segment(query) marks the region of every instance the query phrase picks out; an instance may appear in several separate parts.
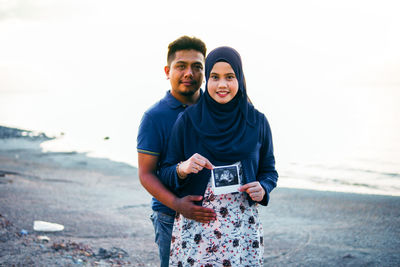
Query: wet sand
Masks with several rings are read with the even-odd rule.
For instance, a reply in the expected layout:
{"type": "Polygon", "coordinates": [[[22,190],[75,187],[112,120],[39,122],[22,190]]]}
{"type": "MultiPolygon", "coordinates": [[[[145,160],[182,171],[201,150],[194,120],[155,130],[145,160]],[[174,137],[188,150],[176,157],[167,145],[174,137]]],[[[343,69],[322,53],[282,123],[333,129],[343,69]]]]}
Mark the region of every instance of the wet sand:
{"type": "MultiPolygon", "coordinates": [[[[79,153],[43,153],[39,146],[45,137],[7,136],[0,134],[0,266],[158,266],[158,255],[154,240],[153,228],[149,219],[151,212],[149,195],[141,186],[137,176],[137,169],[128,165],[104,159],[91,158],[79,153]],[[66,228],[60,232],[34,232],[33,227],[34,219],[62,224],[66,228]],[[47,242],[41,241],[37,238],[44,235],[51,239],[47,242]]],[[[277,187],[271,195],[270,206],[259,208],[264,227],[265,253],[265,266],[400,266],[400,197],[353,194],[282,188],[277,187]]]]}

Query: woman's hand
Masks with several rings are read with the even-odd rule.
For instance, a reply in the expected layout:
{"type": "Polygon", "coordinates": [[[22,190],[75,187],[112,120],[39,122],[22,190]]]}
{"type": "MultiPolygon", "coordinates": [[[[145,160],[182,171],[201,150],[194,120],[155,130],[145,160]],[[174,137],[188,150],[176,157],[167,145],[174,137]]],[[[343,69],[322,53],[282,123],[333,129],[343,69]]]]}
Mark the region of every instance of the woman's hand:
{"type": "Polygon", "coordinates": [[[237,189],[241,192],[247,192],[253,201],[260,202],[264,198],[265,192],[264,188],[262,187],[258,181],[254,182],[252,182],[244,185],[238,188],[240,189],[237,189]]]}
{"type": "Polygon", "coordinates": [[[187,160],[181,163],[177,168],[177,173],[180,179],[185,179],[189,173],[197,173],[203,169],[203,168],[212,169],[213,169],[213,166],[208,159],[204,157],[197,153],[195,153],[187,160]]]}

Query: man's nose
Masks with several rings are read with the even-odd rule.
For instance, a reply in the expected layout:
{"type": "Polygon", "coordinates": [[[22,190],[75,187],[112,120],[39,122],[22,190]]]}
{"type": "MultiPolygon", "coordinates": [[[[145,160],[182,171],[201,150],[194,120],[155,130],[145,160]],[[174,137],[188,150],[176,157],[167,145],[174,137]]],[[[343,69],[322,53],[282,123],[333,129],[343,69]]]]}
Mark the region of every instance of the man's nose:
{"type": "Polygon", "coordinates": [[[190,67],[186,69],[185,73],[185,77],[192,77],[193,75],[193,69],[190,67]]]}

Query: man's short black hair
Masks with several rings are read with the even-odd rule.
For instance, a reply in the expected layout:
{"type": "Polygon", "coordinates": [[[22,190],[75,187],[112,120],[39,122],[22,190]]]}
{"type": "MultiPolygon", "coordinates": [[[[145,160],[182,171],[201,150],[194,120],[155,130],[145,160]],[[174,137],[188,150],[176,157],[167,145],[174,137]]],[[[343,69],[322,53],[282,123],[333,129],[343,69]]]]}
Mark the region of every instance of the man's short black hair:
{"type": "Polygon", "coordinates": [[[182,36],[171,43],[170,43],[168,47],[168,49],[167,62],[169,67],[171,63],[175,58],[175,54],[177,51],[186,50],[194,50],[199,52],[203,54],[204,58],[206,55],[206,47],[205,43],[201,40],[195,37],[182,36]]]}

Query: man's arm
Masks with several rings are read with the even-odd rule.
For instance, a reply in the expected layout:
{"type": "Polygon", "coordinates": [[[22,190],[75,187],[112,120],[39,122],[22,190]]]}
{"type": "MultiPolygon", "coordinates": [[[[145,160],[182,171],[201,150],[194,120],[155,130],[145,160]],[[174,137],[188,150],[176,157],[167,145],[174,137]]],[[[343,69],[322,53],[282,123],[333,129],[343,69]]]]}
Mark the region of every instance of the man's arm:
{"type": "Polygon", "coordinates": [[[142,186],[155,198],[168,207],[180,213],[186,218],[195,220],[203,223],[207,223],[215,218],[215,212],[211,209],[199,206],[194,204],[193,201],[200,201],[203,196],[188,196],[181,198],[178,197],[165,187],[155,174],[156,168],[157,168],[158,156],[141,153],[138,153],[139,177],[142,186]]]}

